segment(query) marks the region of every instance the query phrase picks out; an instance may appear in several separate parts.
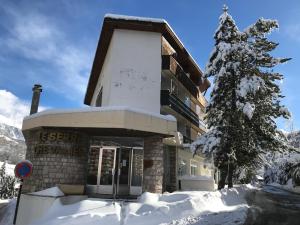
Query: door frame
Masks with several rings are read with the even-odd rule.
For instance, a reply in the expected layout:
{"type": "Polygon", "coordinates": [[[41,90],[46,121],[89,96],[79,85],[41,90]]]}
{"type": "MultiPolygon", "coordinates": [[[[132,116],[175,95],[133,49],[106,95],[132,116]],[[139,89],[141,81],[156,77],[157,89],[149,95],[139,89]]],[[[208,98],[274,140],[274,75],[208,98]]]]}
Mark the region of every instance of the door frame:
{"type": "Polygon", "coordinates": [[[104,194],[114,194],[114,181],[115,175],[116,157],[117,147],[115,146],[100,146],[99,153],[99,162],[98,166],[97,183],[97,193],[104,194]],[[110,185],[102,185],[100,184],[101,176],[102,164],[102,160],[103,150],[106,150],[104,149],[113,150],[114,150],[114,155],[112,173],[112,184],[110,185]]]}
{"type": "Polygon", "coordinates": [[[132,159],[131,161],[132,149],[134,148],[130,147],[120,147],[117,149],[117,153],[120,156],[116,157],[115,162],[118,159],[118,162],[116,162],[117,168],[118,171],[117,172],[116,187],[116,196],[121,196],[119,192],[120,188],[120,181],[121,169],[119,168],[121,163],[122,150],[125,149],[128,151],[129,151],[128,164],[129,162],[128,171],[128,185],[127,183],[128,191],[128,195],[130,195],[131,183],[132,169],[131,171],[132,165],[132,159]]]}
{"type": "MultiPolygon", "coordinates": [[[[142,151],[145,149],[142,147],[133,147],[131,148],[130,163],[131,161],[130,170],[130,179],[129,183],[130,182],[129,186],[130,186],[129,194],[132,195],[141,195],[142,193],[143,180],[143,176],[142,174],[141,186],[132,186],[132,178],[133,164],[133,160],[134,150],[138,150],[142,151]]],[[[142,161],[142,165],[143,167],[143,163],[142,161]]]]}
{"type": "Polygon", "coordinates": [[[118,194],[119,184],[119,171],[116,171],[116,164],[121,162],[120,161],[120,156],[119,158],[119,162],[115,162],[117,161],[118,148],[120,152],[122,148],[130,149],[129,150],[129,162],[128,177],[128,181],[129,195],[138,195],[142,194],[143,174],[142,177],[142,181],[141,186],[132,186],[132,184],[133,160],[134,150],[139,150],[143,151],[145,149],[142,147],[131,147],[111,146],[91,145],[90,148],[95,148],[99,149],[99,157],[97,175],[97,180],[96,185],[87,185],[88,188],[91,192],[99,194],[104,194],[111,195],[115,197],[120,195],[118,194]],[[112,185],[102,185],[100,184],[101,176],[102,164],[102,160],[103,150],[105,149],[114,150],[114,158],[112,172],[112,185]]]}

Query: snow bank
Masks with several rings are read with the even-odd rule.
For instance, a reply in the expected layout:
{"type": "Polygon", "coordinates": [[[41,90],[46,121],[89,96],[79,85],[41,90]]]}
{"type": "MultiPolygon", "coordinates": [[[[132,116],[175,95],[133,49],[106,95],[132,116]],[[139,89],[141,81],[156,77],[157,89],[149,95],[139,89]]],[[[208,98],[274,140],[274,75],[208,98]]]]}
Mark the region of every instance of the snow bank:
{"type": "Polygon", "coordinates": [[[31,195],[40,196],[55,197],[60,197],[64,196],[64,193],[57,187],[51,187],[53,188],[49,188],[41,191],[31,193],[31,195]]]}
{"type": "Polygon", "coordinates": [[[53,204],[46,215],[32,223],[31,225],[67,225],[81,225],[83,224],[88,225],[92,225],[96,224],[101,225],[120,225],[120,214],[121,208],[119,203],[112,204],[112,202],[103,200],[95,199],[89,199],[83,200],[73,204],[69,204],[65,205],[59,198],[53,204]]]}
{"type": "Polygon", "coordinates": [[[294,186],[292,180],[293,179],[289,179],[287,183],[288,184],[283,185],[276,183],[272,183],[268,184],[268,185],[276,187],[292,192],[299,194],[300,194],[300,186],[294,186]]]}
{"type": "Polygon", "coordinates": [[[126,212],[124,219],[125,224],[135,225],[140,224],[146,225],[163,224],[197,224],[196,222],[203,224],[234,224],[243,224],[246,218],[248,206],[244,198],[246,192],[253,187],[247,186],[242,186],[236,188],[213,192],[200,191],[178,192],[160,195],[161,194],[153,194],[145,193],[140,197],[140,201],[136,203],[131,203],[127,205],[126,212]],[[224,217],[226,223],[222,223],[224,217]],[[215,216],[219,214],[223,216],[215,216]]]}
{"type": "Polygon", "coordinates": [[[0,225],[13,225],[13,220],[16,204],[16,199],[2,200],[0,198],[0,225]]]}
{"type": "MultiPolygon", "coordinates": [[[[190,224],[243,224],[246,218],[248,206],[244,197],[247,192],[253,188],[252,186],[243,185],[232,189],[226,189],[219,191],[212,192],[204,191],[192,191],[168,193],[163,194],[145,193],[135,202],[114,202],[109,200],[97,199],[86,199],[75,202],[73,201],[66,201],[69,196],[56,199],[48,210],[46,214],[29,225],[70,225],[79,225],[83,224],[88,225],[100,224],[107,225],[113,225],[117,224],[128,225],[158,225],[175,224],[179,225],[190,224]]],[[[5,220],[9,221],[9,215],[5,220]]],[[[0,225],[4,225],[2,222],[0,225]]],[[[11,223],[5,223],[7,225],[11,223]]]]}

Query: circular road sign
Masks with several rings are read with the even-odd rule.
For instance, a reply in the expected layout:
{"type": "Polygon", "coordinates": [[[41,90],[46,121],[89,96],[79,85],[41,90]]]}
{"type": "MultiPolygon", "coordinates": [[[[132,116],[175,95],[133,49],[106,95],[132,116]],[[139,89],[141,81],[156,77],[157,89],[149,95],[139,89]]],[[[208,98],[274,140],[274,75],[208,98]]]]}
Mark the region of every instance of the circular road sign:
{"type": "Polygon", "coordinates": [[[31,162],[27,160],[24,160],[20,161],[15,167],[15,171],[14,169],[15,175],[15,176],[21,179],[23,179],[29,177],[31,175],[33,166],[31,162]]]}

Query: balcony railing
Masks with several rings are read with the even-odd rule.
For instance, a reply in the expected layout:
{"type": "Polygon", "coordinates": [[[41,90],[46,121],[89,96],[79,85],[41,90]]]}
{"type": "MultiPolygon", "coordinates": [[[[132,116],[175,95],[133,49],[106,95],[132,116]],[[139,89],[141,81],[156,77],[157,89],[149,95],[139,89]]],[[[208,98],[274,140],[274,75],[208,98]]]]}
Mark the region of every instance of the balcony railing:
{"type": "Polygon", "coordinates": [[[175,111],[183,116],[192,123],[198,127],[199,127],[199,119],[198,115],[175,95],[168,90],[161,90],[161,105],[166,105],[173,109],[175,111]]]}
{"type": "Polygon", "coordinates": [[[175,59],[171,56],[167,55],[163,55],[162,58],[162,70],[166,70],[171,72],[185,87],[196,99],[198,96],[199,91],[197,87],[194,83],[188,76],[184,71],[182,68],[175,59]]]}

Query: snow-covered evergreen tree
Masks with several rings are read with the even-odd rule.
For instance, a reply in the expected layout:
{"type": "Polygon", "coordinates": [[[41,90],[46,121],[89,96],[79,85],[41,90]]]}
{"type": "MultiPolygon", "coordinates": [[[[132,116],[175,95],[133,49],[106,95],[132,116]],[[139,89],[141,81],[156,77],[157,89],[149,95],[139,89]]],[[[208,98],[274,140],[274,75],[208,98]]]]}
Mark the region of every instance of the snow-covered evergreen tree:
{"type": "MultiPolygon", "coordinates": [[[[234,21],[227,11],[227,8],[224,8],[224,13],[219,17],[220,24],[214,36],[215,42],[215,47],[212,53],[205,72],[205,78],[214,76],[214,87],[211,94],[210,102],[207,108],[207,124],[210,129],[209,132],[200,137],[192,146],[202,149],[203,153],[214,152],[215,157],[214,158],[216,166],[221,170],[221,178],[219,184],[219,188],[223,188],[225,184],[225,179],[228,172],[232,174],[234,167],[234,162],[236,162],[235,150],[238,146],[236,141],[231,138],[236,138],[239,131],[238,129],[240,126],[238,117],[241,117],[241,114],[237,108],[236,104],[237,98],[235,91],[239,82],[239,70],[245,47],[240,43],[243,43],[243,34],[238,29],[234,21]]],[[[232,185],[232,178],[227,181],[232,185]]]]}
{"type": "Polygon", "coordinates": [[[0,184],[2,184],[5,176],[6,174],[6,162],[4,162],[1,167],[0,170],[0,184]]]}
{"type": "Polygon", "coordinates": [[[11,198],[16,196],[17,192],[15,188],[16,184],[17,184],[17,180],[15,177],[7,175],[6,172],[6,163],[4,162],[1,167],[0,170],[0,199],[6,199],[11,198]]]}
{"type": "Polygon", "coordinates": [[[210,129],[207,133],[199,137],[192,145],[193,150],[202,150],[203,153],[214,153],[215,163],[221,172],[221,178],[219,182],[219,188],[224,188],[226,176],[230,188],[232,185],[232,176],[236,168],[251,169],[261,162],[260,157],[261,154],[268,151],[279,151],[287,147],[284,141],[284,137],[277,129],[274,119],[282,116],[287,118],[289,115],[287,109],[280,105],[280,88],[276,82],[282,78],[282,75],[269,71],[272,67],[289,59],[277,59],[271,56],[269,52],[276,48],[277,44],[267,40],[266,35],[278,26],[277,21],[260,19],[253,25],[248,28],[243,32],[239,31],[234,21],[227,11],[226,6],[223,13],[220,17],[220,24],[214,36],[215,42],[215,47],[212,53],[205,72],[205,77],[214,77],[214,87],[211,94],[211,99],[207,109],[207,122],[210,129]]]}

